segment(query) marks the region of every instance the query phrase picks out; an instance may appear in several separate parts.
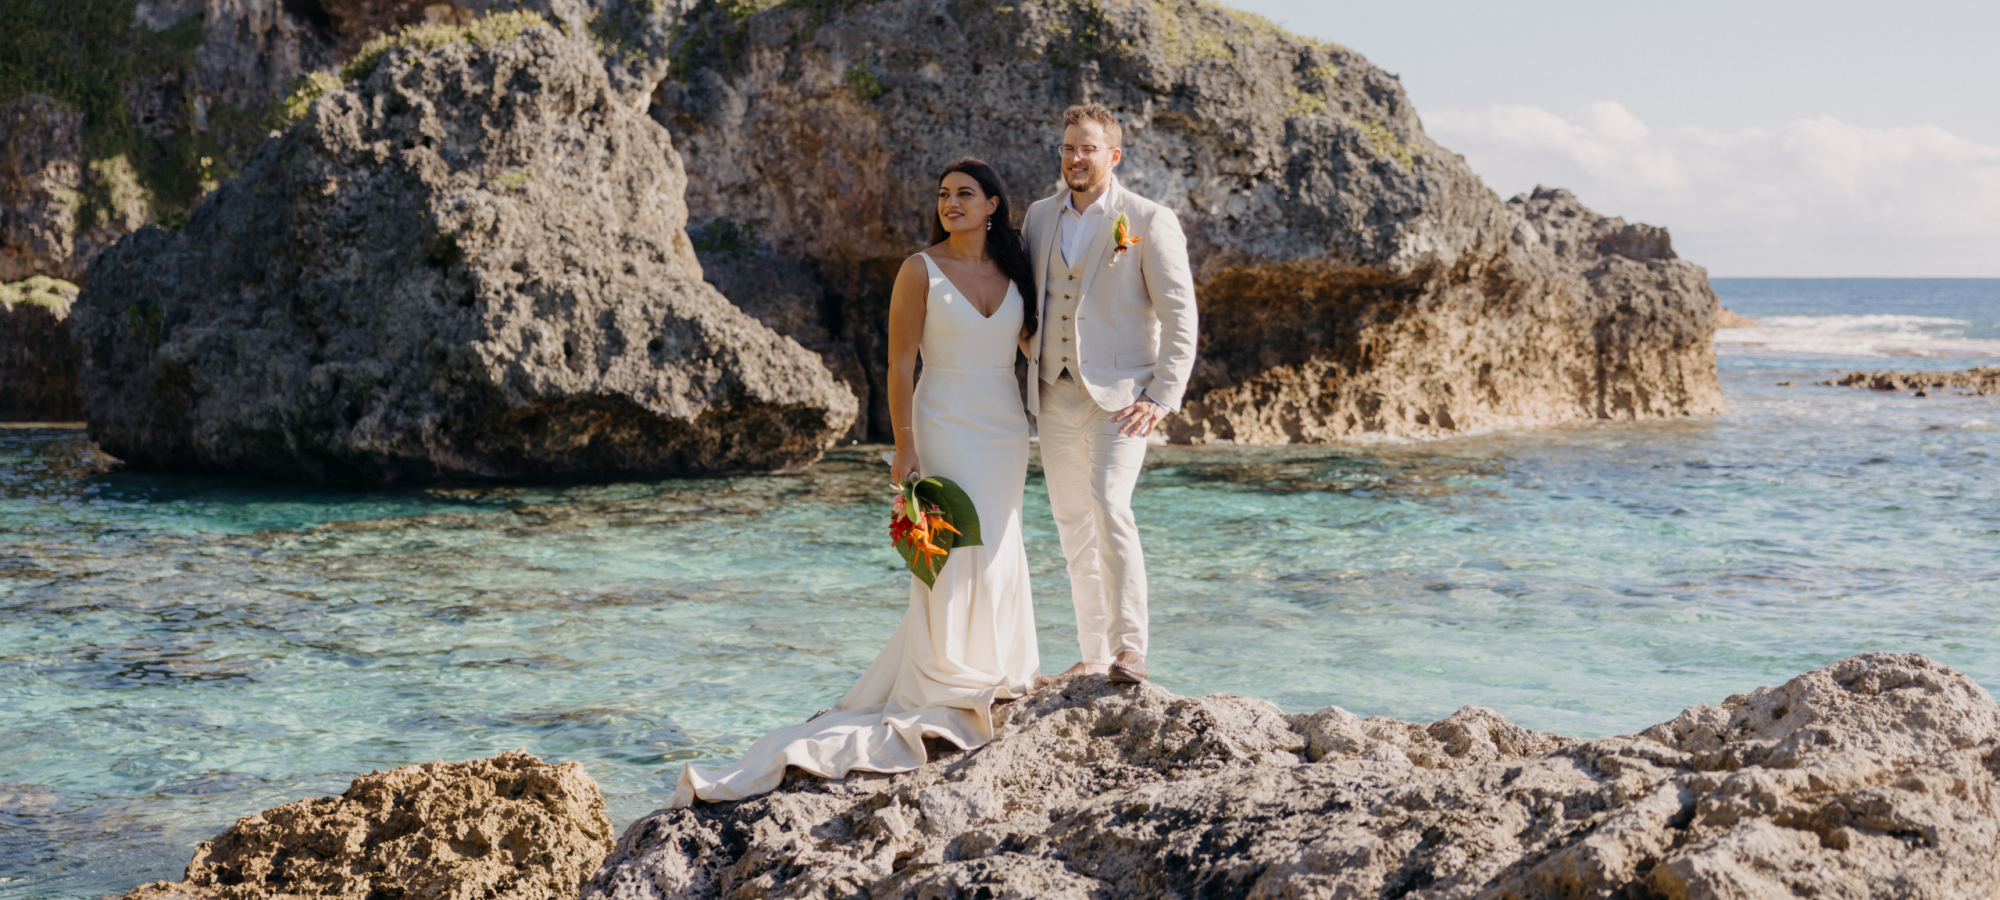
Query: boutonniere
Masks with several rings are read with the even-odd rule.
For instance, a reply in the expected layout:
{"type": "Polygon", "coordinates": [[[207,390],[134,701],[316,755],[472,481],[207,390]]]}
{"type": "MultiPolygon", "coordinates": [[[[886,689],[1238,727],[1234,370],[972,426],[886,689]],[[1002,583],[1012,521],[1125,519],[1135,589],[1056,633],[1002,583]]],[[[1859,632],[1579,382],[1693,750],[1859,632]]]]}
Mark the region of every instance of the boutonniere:
{"type": "Polygon", "coordinates": [[[1143,238],[1129,234],[1129,219],[1125,213],[1121,211],[1114,222],[1113,230],[1116,247],[1113,258],[1110,265],[1114,266],[1120,257],[1124,254],[1134,245],[1140,242],[1143,238]]]}

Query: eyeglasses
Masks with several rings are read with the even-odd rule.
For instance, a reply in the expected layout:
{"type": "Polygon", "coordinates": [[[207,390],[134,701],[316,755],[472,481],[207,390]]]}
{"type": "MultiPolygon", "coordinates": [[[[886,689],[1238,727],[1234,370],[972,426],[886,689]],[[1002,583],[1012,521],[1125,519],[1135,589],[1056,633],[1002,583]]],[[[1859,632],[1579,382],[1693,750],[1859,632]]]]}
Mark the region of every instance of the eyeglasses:
{"type": "Polygon", "coordinates": [[[1086,158],[1092,158],[1105,149],[1111,149],[1089,145],[1070,145],[1064,144],[1057,148],[1059,156],[1065,159],[1075,156],[1086,158]]]}

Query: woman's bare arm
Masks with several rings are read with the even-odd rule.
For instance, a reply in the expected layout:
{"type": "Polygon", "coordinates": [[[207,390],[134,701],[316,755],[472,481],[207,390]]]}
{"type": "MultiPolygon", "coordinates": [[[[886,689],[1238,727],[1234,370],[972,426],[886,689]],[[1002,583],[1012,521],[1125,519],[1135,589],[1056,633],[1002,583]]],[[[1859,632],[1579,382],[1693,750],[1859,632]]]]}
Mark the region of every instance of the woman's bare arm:
{"type": "Polygon", "coordinates": [[[901,481],[913,472],[922,472],[912,434],[915,372],[924,325],[929,289],[927,268],[919,258],[911,256],[902,267],[893,286],[888,323],[888,404],[896,443],[891,476],[901,481]]]}

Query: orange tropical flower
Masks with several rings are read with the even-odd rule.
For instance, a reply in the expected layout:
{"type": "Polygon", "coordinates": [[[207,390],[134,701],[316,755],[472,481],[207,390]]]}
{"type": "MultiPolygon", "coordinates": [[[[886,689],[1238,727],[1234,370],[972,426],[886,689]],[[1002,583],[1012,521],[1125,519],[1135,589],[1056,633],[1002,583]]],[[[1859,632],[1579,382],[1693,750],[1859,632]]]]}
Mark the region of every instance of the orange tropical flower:
{"type": "Polygon", "coordinates": [[[1113,230],[1116,247],[1113,259],[1110,264],[1114,266],[1120,256],[1128,251],[1130,247],[1140,242],[1143,238],[1130,235],[1129,231],[1130,227],[1128,216],[1122,211],[1114,221],[1113,230]]]}
{"type": "Polygon", "coordinates": [[[892,543],[914,575],[930,586],[953,549],[962,546],[977,546],[981,544],[978,516],[965,492],[947,478],[911,478],[903,483],[890,485],[897,495],[892,503],[889,531],[892,543]]]}

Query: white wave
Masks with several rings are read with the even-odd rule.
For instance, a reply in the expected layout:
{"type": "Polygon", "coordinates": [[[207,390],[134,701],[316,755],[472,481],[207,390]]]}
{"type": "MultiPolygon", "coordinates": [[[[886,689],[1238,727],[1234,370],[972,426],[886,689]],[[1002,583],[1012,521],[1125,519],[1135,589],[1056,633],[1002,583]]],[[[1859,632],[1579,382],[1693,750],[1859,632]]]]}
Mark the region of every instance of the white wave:
{"type": "Polygon", "coordinates": [[[1819,332],[1834,333],[1844,332],[1877,334],[1890,333],[1962,334],[1963,327],[1972,323],[1966,320],[1951,318],[1888,314],[1867,314],[1862,315],[1790,316],[1769,316],[1758,320],[1763,327],[1806,329],[1819,332]]]}
{"type": "Polygon", "coordinates": [[[1964,338],[1964,328],[1973,323],[1961,319],[1903,315],[1878,314],[1874,315],[1770,316],[1761,318],[1757,327],[1718,329],[1714,336],[1718,347],[1753,349],[1757,352],[1839,356],[1968,359],[2000,357],[2000,340],[1964,338]]]}

